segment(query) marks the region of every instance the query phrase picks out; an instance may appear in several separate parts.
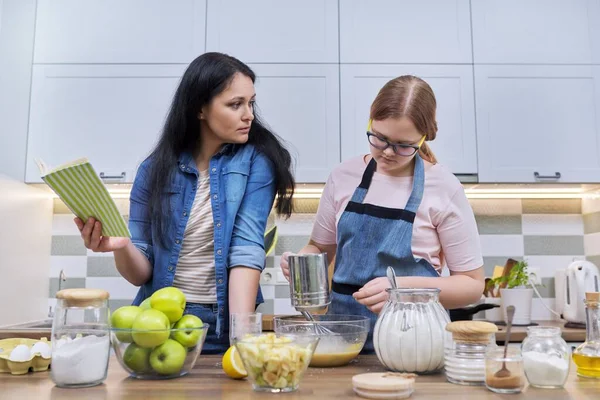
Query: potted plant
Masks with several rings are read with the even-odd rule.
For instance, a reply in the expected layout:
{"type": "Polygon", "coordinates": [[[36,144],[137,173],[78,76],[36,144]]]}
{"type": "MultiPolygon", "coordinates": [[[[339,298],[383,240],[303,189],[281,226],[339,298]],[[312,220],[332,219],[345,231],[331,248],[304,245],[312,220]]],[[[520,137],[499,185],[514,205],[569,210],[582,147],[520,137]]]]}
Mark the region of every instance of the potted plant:
{"type": "Polygon", "coordinates": [[[528,265],[526,261],[519,261],[511,270],[509,274],[499,278],[500,288],[500,296],[502,300],[502,307],[504,319],[506,322],[506,308],[512,304],[515,308],[515,312],[513,320],[513,324],[518,325],[529,325],[531,322],[531,314],[533,291],[527,269],[528,265]]]}

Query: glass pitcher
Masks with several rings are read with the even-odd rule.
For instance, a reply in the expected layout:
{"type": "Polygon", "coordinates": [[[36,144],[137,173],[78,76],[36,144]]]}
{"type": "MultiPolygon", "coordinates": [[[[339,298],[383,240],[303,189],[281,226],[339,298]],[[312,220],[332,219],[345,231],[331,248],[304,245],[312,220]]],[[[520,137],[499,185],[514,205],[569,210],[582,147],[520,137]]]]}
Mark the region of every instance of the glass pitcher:
{"type": "Polygon", "coordinates": [[[586,310],[586,341],[575,349],[572,357],[574,362],[577,366],[577,374],[582,377],[600,379],[600,292],[587,292],[585,302],[586,310]]]}
{"type": "Polygon", "coordinates": [[[409,372],[425,374],[438,372],[443,369],[445,343],[451,340],[451,334],[444,329],[450,321],[448,314],[439,301],[440,289],[412,289],[401,288],[387,290],[389,297],[375,324],[373,338],[375,351],[379,360],[387,369],[398,372],[409,372]]]}

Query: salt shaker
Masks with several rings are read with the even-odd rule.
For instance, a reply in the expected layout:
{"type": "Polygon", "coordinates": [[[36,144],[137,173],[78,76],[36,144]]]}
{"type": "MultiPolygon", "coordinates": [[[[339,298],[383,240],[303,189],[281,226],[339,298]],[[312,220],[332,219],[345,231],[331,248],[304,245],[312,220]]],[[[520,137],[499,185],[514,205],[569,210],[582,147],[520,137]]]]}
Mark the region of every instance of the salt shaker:
{"type": "Polygon", "coordinates": [[[526,376],[531,386],[542,388],[562,388],[568,378],[571,359],[571,353],[569,347],[561,335],[561,329],[558,327],[544,327],[536,326],[528,328],[527,336],[523,342],[521,348],[524,370],[526,376]]]}
{"type": "Polygon", "coordinates": [[[108,291],[93,289],[63,289],[56,294],[57,302],[52,327],[52,353],[51,378],[58,387],[87,387],[100,384],[106,379],[110,349],[108,291]]]}
{"type": "Polygon", "coordinates": [[[446,325],[446,330],[452,333],[452,340],[445,349],[445,367],[446,377],[449,382],[460,385],[481,386],[485,384],[485,357],[486,351],[497,347],[495,340],[495,334],[498,330],[496,325],[488,322],[480,321],[455,321],[446,325]]]}

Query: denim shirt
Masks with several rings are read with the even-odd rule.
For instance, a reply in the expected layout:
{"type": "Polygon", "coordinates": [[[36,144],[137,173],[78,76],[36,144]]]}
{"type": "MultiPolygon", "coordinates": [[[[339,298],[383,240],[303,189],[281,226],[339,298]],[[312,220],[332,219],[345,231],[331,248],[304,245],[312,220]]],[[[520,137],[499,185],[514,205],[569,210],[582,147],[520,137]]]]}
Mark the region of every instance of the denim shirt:
{"type": "MultiPolygon", "coordinates": [[[[257,151],[253,145],[227,145],[209,161],[210,193],[214,226],[214,260],[215,258],[218,313],[216,331],[219,336],[228,329],[228,271],[230,267],[241,266],[262,271],[265,265],[264,236],[268,216],[272,208],[275,195],[275,181],[272,162],[263,154],[257,151]]],[[[152,278],[141,287],[134,301],[137,306],[155,291],[164,287],[172,286],[185,229],[196,193],[199,174],[194,159],[190,153],[184,153],[179,157],[178,164],[173,166],[174,174],[169,186],[162,189],[170,198],[170,230],[166,241],[166,247],[162,247],[158,239],[159,232],[152,228],[147,209],[149,197],[148,169],[152,159],[148,158],[140,165],[131,191],[129,227],[132,235],[132,242],[148,259],[153,268],[152,278]]],[[[256,304],[264,301],[259,287],[256,304]]]]}

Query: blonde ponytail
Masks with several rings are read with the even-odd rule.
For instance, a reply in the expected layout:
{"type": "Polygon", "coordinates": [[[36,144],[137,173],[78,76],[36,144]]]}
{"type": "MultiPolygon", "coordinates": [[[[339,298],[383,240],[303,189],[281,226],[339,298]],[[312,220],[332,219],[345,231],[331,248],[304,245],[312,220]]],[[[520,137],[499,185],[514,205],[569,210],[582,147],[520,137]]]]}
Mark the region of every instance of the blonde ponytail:
{"type": "Polygon", "coordinates": [[[433,152],[426,142],[424,142],[420,148],[419,150],[419,154],[423,160],[427,161],[433,164],[437,164],[437,160],[433,152]]]}

